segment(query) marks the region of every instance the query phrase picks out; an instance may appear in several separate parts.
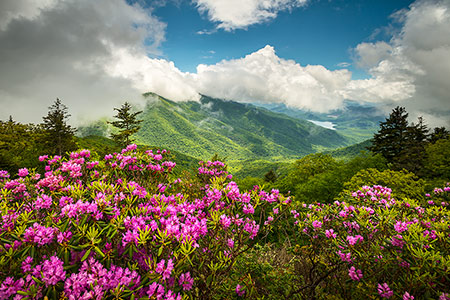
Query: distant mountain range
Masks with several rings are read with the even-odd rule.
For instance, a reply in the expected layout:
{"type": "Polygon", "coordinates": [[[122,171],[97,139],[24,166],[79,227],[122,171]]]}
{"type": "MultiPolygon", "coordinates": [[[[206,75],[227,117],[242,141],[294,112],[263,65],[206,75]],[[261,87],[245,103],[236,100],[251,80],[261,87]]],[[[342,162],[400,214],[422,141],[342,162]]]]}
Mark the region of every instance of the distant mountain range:
{"type": "Polygon", "coordinates": [[[372,138],[373,134],[378,131],[380,122],[385,120],[385,116],[383,112],[377,109],[376,105],[366,104],[360,104],[353,101],[344,101],[344,105],[342,109],[337,110],[326,113],[317,113],[289,107],[283,104],[272,104],[256,103],[255,105],[268,109],[274,112],[282,113],[297,119],[308,120],[322,126],[332,128],[345,137],[352,143],[359,143],[372,138]]]}
{"type": "MultiPolygon", "coordinates": [[[[370,138],[378,128],[380,117],[374,116],[374,108],[352,105],[347,105],[346,109],[335,114],[317,114],[289,108],[283,105],[260,105],[246,104],[201,96],[201,101],[175,102],[153,93],[145,93],[147,101],[142,113],[138,116],[143,120],[142,127],[135,137],[138,143],[173,150],[200,159],[208,159],[216,153],[221,157],[241,161],[245,160],[266,159],[274,161],[286,160],[299,158],[310,153],[328,151],[353,144],[370,138]],[[331,122],[335,129],[330,129],[314,124],[320,122],[331,122]]],[[[106,120],[100,120],[78,129],[81,136],[96,135],[107,135],[111,130],[110,125],[106,125],[106,120]]]]}

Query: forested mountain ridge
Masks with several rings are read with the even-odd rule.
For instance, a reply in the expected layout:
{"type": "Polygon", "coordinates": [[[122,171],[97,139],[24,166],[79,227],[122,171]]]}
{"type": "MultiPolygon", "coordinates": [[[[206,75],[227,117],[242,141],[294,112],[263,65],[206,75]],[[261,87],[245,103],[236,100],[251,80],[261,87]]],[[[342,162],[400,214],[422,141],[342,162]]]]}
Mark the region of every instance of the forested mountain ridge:
{"type": "Polygon", "coordinates": [[[148,100],[141,117],[143,121],[141,130],[136,134],[137,142],[144,144],[157,145],[179,151],[200,158],[207,158],[215,153],[235,159],[242,159],[266,157],[298,157],[321,150],[336,148],[350,144],[347,139],[335,131],[324,128],[307,121],[297,119],[256,106],[202,96],[199,102],[175,102],[152,93],[144,94],[148,100]]]}

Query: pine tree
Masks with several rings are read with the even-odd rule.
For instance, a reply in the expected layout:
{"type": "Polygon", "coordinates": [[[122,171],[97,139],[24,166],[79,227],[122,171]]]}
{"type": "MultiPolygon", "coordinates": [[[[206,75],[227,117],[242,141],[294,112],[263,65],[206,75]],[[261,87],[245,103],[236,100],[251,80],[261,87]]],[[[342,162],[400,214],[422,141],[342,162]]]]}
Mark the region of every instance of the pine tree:
{"type": "Polygon", "coordinates": [[[434,144],[437,141],[441,139],[445,139],[449,137],[450,136],[450,132],[444,127],[436,127],[430,135],[429,137],[429,141],[434,144]]]}
{"type": "Polygon", "coordinates": [[[379,153],[390,163],[394,163],[400,156],[407,145],[408,125],[407,119],[408,115],[404,107],[397,106],[391,113],[385,122],[380,122],[380,130],[373,136],[372,145],[369,150],[376,154],[379,153]]]}
{"type": "Polygon", "coordinates": [[[122,147],[125,147],[134,141],[131,137],[134,134],[142,127],[138,125],[143,121],[137,119],[137,115],[143,112],[141,111],[131,113],[132,106],[126,101],[120,108],[114,108],[118,113],[114,117],[118,119],[117,121],[107,122],[120,130],[115,134],[111,134],[112,137],[117,144],[122,147]]]}
{"type": "Polygon", "coordinates": [[[270,182],[272,183],[276,181],[277,180],[277,176],[275,172],[272,169],[268,171],[264,176],[264,181],[266,182],[270,182]]]}
{"type": "Polygon", "coordinates": [[[54,154],[61,155],[69,151],[73,151],[77,149],[77,145],[75,141],[75,135],[76,129],[67,124],[67,120],[70,116],[67,106],[63,104],[59,98],[57,98],[53,105],[50,106],[47,116],[43,117],[43,122],[41,125],[44,132],[43,141],[44,146],[47,148],[48,154],[54,154]]]}
{"type": "Polygon", "coordinates": [[[414,173],[419,176],[423,176],[423,164],[425,157],[426,153],[425,148],[428,142],[429,130],[427,126],[424,122],[422,117],[419,117],[417,124],[411,124],[408,128],[407,133],[405,137],[405,147],[404,147],[394,163],[397,170],[404,169],[414,173]]]}

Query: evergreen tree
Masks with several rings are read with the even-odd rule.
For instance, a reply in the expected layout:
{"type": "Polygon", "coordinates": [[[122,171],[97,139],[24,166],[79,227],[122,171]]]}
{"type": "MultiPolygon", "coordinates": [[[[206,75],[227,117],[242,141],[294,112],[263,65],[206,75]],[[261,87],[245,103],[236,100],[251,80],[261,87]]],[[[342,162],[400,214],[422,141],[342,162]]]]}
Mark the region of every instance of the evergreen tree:
{"type": "Polygon", "coordinates": [[[380,122],[380,129],[374,136],[372,142],[372,146],[367,148],[375,154],[379,153],[390,163],[395,163],[407,145],[408,125],[407,119],[408,115],[404,107],[397,106],[391,113],[385,122],[380,122]]]}
{"type": "Polygon", "coordinates": [[[419,176],[424,176],[423,164],[425,157],[426,153],[425,148],[428,142],[429,130],[424,122],[422,117],[419,116],[417,124],[413,124],[408,127],[407,133],[405,137],[405,146],[402,150],[400,154],[394,162],[396,169],[405,169],[409,171],[414,173],[419,176]]]}
{"type": "Polygon", "coordinates": [[[120,108],[114,108],[118,113],[114,117],[118,119],[117,121],[107,122],[120,130],[115,134],[110,134],[114,140],[119,146],[124,147],[133,142],[133,139],[130,137],[134,134],[142,127],[138,125],[143,121],[136,118],[138,114],[142,113],[142,111],[131,113],[132,106],[126,101],[120,108]]]}
{"type": "Polygon", "coordinates": [[[437,141],[441,139],[445,139],[449,137],[450,136],[450,132],[444,127],[436,127],[430,135],[429,137],[429,141],[434,144],[437,141]]]}
{"type": "Polygon", "coordinates": [[[69,151],[73,151],[77,149],[74,133],[76,132],[76,129],[67,124],[67,120],[70,116],[67,106],[63,104],[59,98],[57,98],[53,105],[49,107],[49,111],[47,116],[43,117],[43,122],[41,125],[44,132],[43,143],[47,150],[47,154],[61,155],[69,151]]]}
{"type": "Polygon", "coordinates": [[[272,170],[272,169],[268,171],[264,176],[264,181],[267,182],[272,182],[272,183],[276,181],[277,177],[276,173],[272,170]]]}

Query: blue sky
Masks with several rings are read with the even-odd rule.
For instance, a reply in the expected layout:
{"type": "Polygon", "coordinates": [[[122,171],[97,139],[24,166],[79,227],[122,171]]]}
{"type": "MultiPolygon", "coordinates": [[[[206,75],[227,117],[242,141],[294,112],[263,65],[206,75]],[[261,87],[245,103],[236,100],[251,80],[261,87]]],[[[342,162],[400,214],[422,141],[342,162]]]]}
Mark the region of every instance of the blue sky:
{"type": "MultiPolygon", "coordinates": [[[[365,41],[382,40],[388,41],[392,36],[388,30],[398,30],[398,25],[389,17],[394,13],[409,6],[413,1],[407,0],[351,1],[333,0],[335,1],[314,0],[301,7],[295,8],[290,11],[280,11],[276,18],[263,23],[251,25],[244,29],[237,29],[229,31],[214,28],[217,23],[209,21],[206,15],[198,12],[195,4],[188,1],[174,2],[169,2],[153,11],[154,15],[167,24],[166,33],[166,40],[162,43],[161,48],[164,57],[174,62],[179,69],[185,72],[195,72],[198,64],[214,64],[224,59],[228,60],[242,57],[264,47],[269,44],[274,47],[278,56],[287,59],[291,59],[303,65],[311,64],[316,65],[322,65],[331,70],[340,69],[339,63],[352,63],[352,49],[360,43],[365,41]],[[198,34],[199,31],[214,32],[210,34],[198,34]]],[[[368,77],[365,71],[351,65],[347,68],[352,71],[354,78],[368,77]]]]}
{"type": "Polygon", "coordinates": [[[175,101],[197,101],[202,94],[218,98],[243,102],[280,103],[299,109],[325,113],[345,107],[346,100],[375,105],[388,112],[397,105],[406,107],[412,119],[422,115],[433,126],[450,126],[450,22],[450,0],[377,0],[355,1],[331,0],[60,0],[1,0],[0,5],[0,106],[7,108],[0,111],[0,120],[13,115],[19,121],[38,122],[57,96],[68,105],[73,116],[81,121],[110,115],[112,110],[126,100],[138,104],[143,104],[142,93],[153,92],[175,101]]]}

